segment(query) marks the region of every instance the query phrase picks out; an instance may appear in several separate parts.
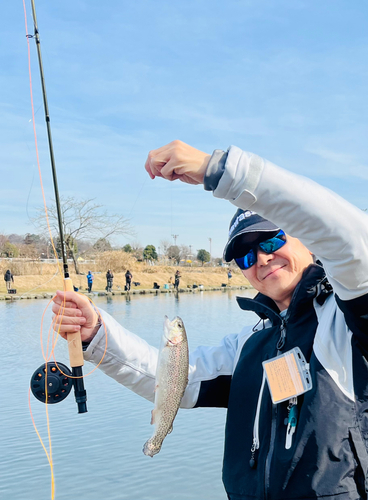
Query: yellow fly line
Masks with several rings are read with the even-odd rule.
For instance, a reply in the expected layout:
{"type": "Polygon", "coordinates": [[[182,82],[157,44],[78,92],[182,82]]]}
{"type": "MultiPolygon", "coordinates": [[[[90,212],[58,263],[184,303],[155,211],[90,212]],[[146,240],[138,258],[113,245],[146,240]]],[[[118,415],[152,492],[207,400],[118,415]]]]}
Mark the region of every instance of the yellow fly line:
{"type": "MultiPolygon", "coordinates": [[[[55,349],[59,335],[60,325],[60,319],[62,318],[66,304],[64,295],[63,305],[60,312],[53,319],[48,331],[46,342],[46,349],[44,348],[43,331],[43,325],[45,314],[49,307],[53,299],[49,301],[43,313],[41,322],[40,335],[41,349],[46,368],[45,375],[45,405],[47,428],[48,450],[38,430],[32,413],[30,393],[32,389],[29,389],[29,409],[34,428],[45,453],[50,467],[51,479],[51,500],[55,499],[55,484],[54,469],[52,453],[52,446],[50,422],[48,407],[47,363],[49,363],[52,357],[57,367],[64,376],[72,379],[83,378],[92,374],[98,367],[104,359],[107,349],[107,337],[105,334],[105,347],[104,352],[100,361],[90,372],[85,375],[78,377],[63,373],[60,367],[55,360],[55,349]]],[[[63,277],[63,272],[61,268],[52,235],[47,209],[46,199],[43,184],[39,156],[35,118],[32,83],[31,62],[31,58],[29,38],[32,36],[28,34],[27,23],[27,14],[25,0],[22,0],[23,4],[28,53],[28,64],[30,91],[32,114],[32,120],[38,171],[45,213],[49,235],[53,251],[58,267],[58,272],[63,277]]],[[[101,317],[101,321],[106,333],[106,325],[101,317]]],[[[66,280],[63,280],[64,293],[66,290],[66,280]]],[[[89,299],[93,306],[93,301],[89,299]]]]}

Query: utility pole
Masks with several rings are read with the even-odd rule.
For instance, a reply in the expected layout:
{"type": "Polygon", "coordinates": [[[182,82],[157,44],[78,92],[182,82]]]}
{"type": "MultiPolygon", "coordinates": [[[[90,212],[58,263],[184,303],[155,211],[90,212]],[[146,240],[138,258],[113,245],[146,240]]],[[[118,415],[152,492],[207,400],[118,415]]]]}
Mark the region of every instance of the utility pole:
{"type": "Polygon", "coordinates": [[[171,236],[172,236],[174,240],[174,244],[176,247],[176,239],[177,239],[179,235],[172,234],[171,236]]]}
{"type": "Polygon", "coordinates": [[[211,248],[212,242],[212,238],[208,238],[210,243],[210,263],[212,260],[212,253],[211,248]]]}

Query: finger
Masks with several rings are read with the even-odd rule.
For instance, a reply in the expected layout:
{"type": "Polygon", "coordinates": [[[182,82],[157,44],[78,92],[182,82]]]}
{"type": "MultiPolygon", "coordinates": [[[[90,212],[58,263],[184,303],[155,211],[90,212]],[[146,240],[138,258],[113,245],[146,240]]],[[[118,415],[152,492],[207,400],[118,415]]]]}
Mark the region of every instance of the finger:
{"type": "Polygon", "coordinates": [[[180,173],[177,171],[181,168],[180,167],[176,161],[170,160],[165,164],[161,170],[161,173],[162,177],[168,180],[172,181],[177,179],[181,177],[180,173]]]}
{"type": "Polygon", "coordinates": [[[60,330],[55,330],[61,337],[67,340],[67,335],[73,333],[75,333],[81,330],[81,326],[77,325],[69,325],[64,327],[59,329],[60,330]]]}
{"type": "Polygon", "coordinates": [[[162,147],[155,150],[151,150],[148,155],[146,163],[146,170],[153,175],[162,177],[161,173],[161,169],[176,155],[178,141],[174,141],[162,147]]]}
{"type": "Polygon", "coordinates": [[[53,299],[52,298],[53,302],[59,306],[69,307],[70,308],[75,308],[77,307],[75,303],[73,302],[68,302],[64,300],[64,298],[57,296],[56,295],[53,299]]]}
{"type": "Polygon", "coordinates": [[[148,157],[145,164],[145,168],[152,180],[153,179],[155,178],[155,175],[152,173],[150,165],[150,158],[148,157]]]}
{"type": "Polygon", "coordinates": [[[53,322],[69,324],[81,324],[86,322],[86,318],[83,316],[78,316],[72,315],[70,316],[58,314],[54,314],[52,318],[53,322]]]}
{"type": "Polygon", "coordinates": [[[63,304],[59,305],[60,304],[53,304],[52,309],[52,311],[55,315],[60,314],[58,315],[75,316],[82,316],[82,313],[80,309],[69,307],[64,307],[63,304]]]}
{"type": "Polygon", "coordinates": [[[76,308],[77,307],[81,304],[89,303],[88,299],[83,295],[79,293],[72,291],[62,291],[58,290],[56,291],[56,295],[55,299],[57,297],[66,302],[70,302],[74,304],[76,308]]]}
{"type": "Polygon", "coordinates": [[[153,155],[152,152],[150,152],[146,163],[150,173],[151,173],[151,176],[158,177],[162,177],[161,172],[161,168],[165,165],[166,161],[162,160],[161,160],[153,155]]]}
{"type": "Polygon", "coordinates": [[[75,294],[75,292],[71,292],[57,291],[55,297],[52,298],[53,302],[58,304],[60,305],[62,304],[67,307],[72,308],[77,308],[77,305],[74,300],[70,300],[70,297],[68,301],[68,299],[66,294],[71,293],[75,294]]]}
{"type": "Polygon", "coordinates": [[[86,322],[86,318],[82,317],[78,317],[62,316],[58,315],[53,317],[52,321],[54,330],[60,327],[62,328],[65,326],[70,326],[74,325],[83,326],[86,322]]]}

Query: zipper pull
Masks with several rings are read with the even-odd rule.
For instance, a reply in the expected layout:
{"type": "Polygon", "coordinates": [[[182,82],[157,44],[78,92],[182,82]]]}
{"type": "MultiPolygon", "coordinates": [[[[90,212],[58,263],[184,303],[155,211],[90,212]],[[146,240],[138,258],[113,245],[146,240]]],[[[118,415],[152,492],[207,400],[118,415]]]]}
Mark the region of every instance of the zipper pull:
{"type": "MultiPolygon", "coordinates": [[[[289,410],[289,412],[288,421],[286,433],[285,449],[290,449],[290,448],[292,444],[293,434],[295,433],[296,429],[298,414],[298,412],[297,403],[293,403],[289,410]]],[[[297,398],[293,398],[291,399],[295,399],[297,398]]]]}
{"type": "Polygon", "coordinates": [[[252,469],[256,467],[255,452],[257,448],[257,442],[255,438],[254,437],[253,442],[251,449],[251,458],[249,462],[249,465],[252,469]]]}
{"type": "Polygon", "coordinates": [[[279,351],[284,347],[286,338],[286,324],[284,319],[282,319],[282,322],[280,328],[280,337],[276,346],[277,350],[279,351]]]}

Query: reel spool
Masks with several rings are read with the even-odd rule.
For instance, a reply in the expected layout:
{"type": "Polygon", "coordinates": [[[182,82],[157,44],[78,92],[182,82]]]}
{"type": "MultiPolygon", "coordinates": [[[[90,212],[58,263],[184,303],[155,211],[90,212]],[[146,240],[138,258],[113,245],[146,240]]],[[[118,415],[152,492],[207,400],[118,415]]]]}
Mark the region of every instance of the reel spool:
{"type": "Polygon", "coordinates": [[[39,367],[34,373],[31,378],[30,387],[33,394],[39,401],[49,404],[54,404],[63,401],[69,394],[73,386],[72,373],[68,367],[61,363],[49,362],[39,367]],[[45,385],[47,382],[47,402],[46,399],[46,389],[45,385]]]}

